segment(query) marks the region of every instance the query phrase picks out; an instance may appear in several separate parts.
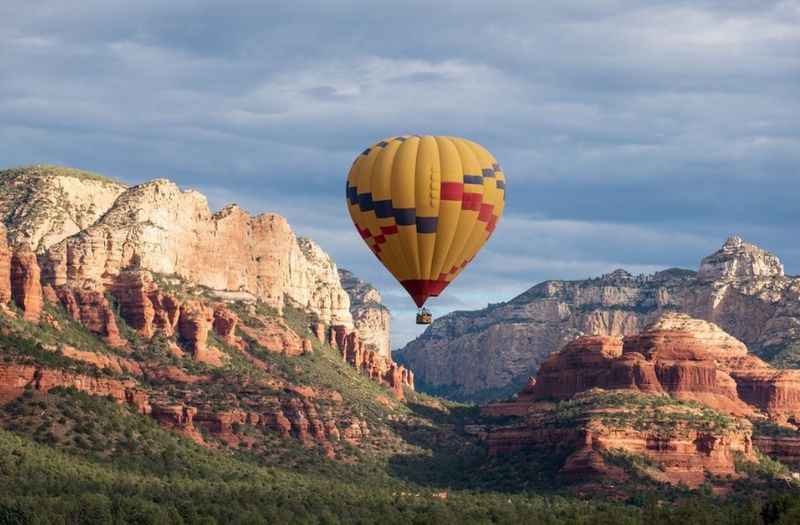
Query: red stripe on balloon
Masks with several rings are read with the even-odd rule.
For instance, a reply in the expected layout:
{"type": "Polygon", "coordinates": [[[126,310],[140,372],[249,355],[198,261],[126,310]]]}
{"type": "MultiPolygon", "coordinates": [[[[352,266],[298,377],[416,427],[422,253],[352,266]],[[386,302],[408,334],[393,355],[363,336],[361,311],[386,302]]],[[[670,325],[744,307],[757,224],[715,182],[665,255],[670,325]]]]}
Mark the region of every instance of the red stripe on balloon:
{"type": "Polygon", "coordinates": [[[492,218],[493,204],[481,204],[479,213],[478,220],[482,222],[487,222],[492,218]]]}
{"type": "Polygon", "coordinates": [[[466,192],[463,194],[462,205],[462,210],[479,211],[481,206],[482,198],[482,194],[478,193],[472,193],[466,192]]]}
{"type": "Polygon", "coordinates": [[[464,193],[464,184],[459,182],[441,182],[440,187],[440,200],[457,201],[462,201],[462,197],[464,193]]]}

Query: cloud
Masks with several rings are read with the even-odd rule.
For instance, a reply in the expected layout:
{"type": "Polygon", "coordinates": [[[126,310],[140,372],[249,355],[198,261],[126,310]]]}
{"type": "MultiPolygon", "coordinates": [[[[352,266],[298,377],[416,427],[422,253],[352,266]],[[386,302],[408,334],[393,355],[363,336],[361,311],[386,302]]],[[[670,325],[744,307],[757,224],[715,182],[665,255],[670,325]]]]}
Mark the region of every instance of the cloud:
{"type": "Polygon", "coordinates": [[[275,211],[286,215],[298,233],[313,237],[340,262],[377,285],[395,312],[395,345],[416,333],[410,301],[355,237],[343,204],[342,182],[355,155],[372,142],[401,133],[443,133],[470,137],[487,146],[504,165],[509,186],[506,216],[485,251],[434,306],[435,313],[505,300],[543,279],[584,277],[623,267],[635,272],[670,266],[693,267],[732,233],[739,233],[781,255],[789,272],[800,273],[800,250],[796,246],[800,184],[800,6],[797,2],[573,0],[547,2],[407,1],[401,10],[364,1],[268,3],[244,0],[222,4],[208,0],[144,1],[26,2],[11,0],[0,4],[0,130],[0,157],[5,165],[51,162],[91,169],[135,183],[162,175],[207,193],[216,208],[234,200],[252,212],[275,211]]]}

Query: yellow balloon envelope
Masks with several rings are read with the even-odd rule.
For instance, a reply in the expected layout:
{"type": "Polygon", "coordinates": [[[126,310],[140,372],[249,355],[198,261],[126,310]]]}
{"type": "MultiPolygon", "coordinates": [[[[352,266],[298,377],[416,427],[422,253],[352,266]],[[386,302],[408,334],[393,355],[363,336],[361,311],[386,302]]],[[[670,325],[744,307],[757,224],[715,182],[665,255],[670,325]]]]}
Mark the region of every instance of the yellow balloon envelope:
{"type": "Polygon", "coordinates": [[[346,190],[348,208],[355,226],[369,248],[406,289],[420,308],[430,296],[438,296],[474,257],[493,232],[503,212],[505,197],[505,177],[495,158],[483,147],[466,139],[442,136],[415,136],[396,137],[381,141],[364,150],[355,160],[348,176],[346,190]]]}

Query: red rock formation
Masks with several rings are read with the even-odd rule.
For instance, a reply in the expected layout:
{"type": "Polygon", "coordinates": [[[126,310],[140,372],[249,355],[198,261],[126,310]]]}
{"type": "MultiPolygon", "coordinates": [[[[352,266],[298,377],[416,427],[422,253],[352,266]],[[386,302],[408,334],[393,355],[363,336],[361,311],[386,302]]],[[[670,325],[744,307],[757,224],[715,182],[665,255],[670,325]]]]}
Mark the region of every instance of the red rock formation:
{"type": "Polygon", "coordinates": [[[45,285],[42,287],[43,297],[47,303],[52,305],[56,305],[60,304],[60,300],[56,291],[51,285],[45,285]]]}
{"type": "Polygon", "coordinates": [[[316,441],[323,443],[326,441],[325,425],[319,417],[318,411],[312,402],[307,399],[303,401],[303,409],[309,424],[309,430],[316,441]]]}
{"type": "Polygon", "coordinates": [[[100,369],[108,369],[117,374],[121,374],[126,373],[137,376],[144,375],[141,367],[137,362],[121,357],[80,350],[66,345],[61,348],[62,355],[75,360],[91,364],[100,369]]]}
{"type": "Polygon", "coordinates": [[[286,417],[291,423],[291,428],[296,438],[305,444],[309,441],[309,422],[304,410],[303,403],[298,399],[292,397],[284,408],[284,413],[286,417]]]}
{"type": "Polygon", "coordinates": [[[292,429],[292,423],[286,416],[280,406],[272,408],[269,412],[265,413],[265,419],[269,427],[279,432],[282,436],[287,437],[289,436],[292,429]]]}
{"type": "Polygon", "coordinates": [[[317,393],[312,387],[299,385],[289,385],[285,387],[285,391],[296,394],[304,398],[313,399],[317,397],[317,393]]]}
{"type": "Polygon", "coordinates": [[[313,353],[313,346],[310,339],[306,338],[302,340],[302,354],[305,355],[313,353]]]}
{"type": "Polygon", "coordinates": [[[249,425],[255,426],[259,426],[261,423],[262,417],[260,414],[253,412],[248,412],[246,415],[245,423],[249,425]]]}
{"type": "Polygon", "coordinates": [[[351,329],[344,325],[337,325],[339,324],[331,326],[328,336],[328,342],[330,346],[341,351],[344,341],[351,329]]]}
{"type": "Polygon", "coordinates": [[[413,373],[376,351],[368,350],[360,339],[358,332],[349,329],[340,325],[336,325],[331,328],[330,339],[330,345],[339,350],[343,360],[372,379],[381,384],[385,384],[391,388],[396,398],[402,400],[404,396],[403,387],[414,388],[413,373]]]}
{"type": "Polygon", "coordinates": [[[12,296],[11,291],[11,272],[10,268],[11,262],[11,251],[7,243],[6,230],[4,225],[0,223],[0,305],[4,305],[10,302],[12,296]]]}
{"type": "Polygon", "coordinates": [[[213,327],[214,331],[223,341],[232,346],[239,347],[243,344],[236,335],[236,330],[239,320],[238,316],[225,307],[222,303],[214,306],[213,321],[213,327]]]}
{"type": "MultiPolygon", "coordinates": [[[[536,382],[518,395],[518,403],[550,399],[567,399],[580,392],[597,387],[605,389],[630,389],[653,393],[665,392],[679,399],[697,401],[716,409],[736,415],[749,415],[755,410],[764,411],[776,418],[800,414],[800,371],[783,371],[773,369],[757,358],[748,355],[744,345],[712,324],[679,314],[667,314],[640,334],[623,338],[604,336],[581,337],[570,343],[561,351],[550,356],[540,369],[536,382]]],[[[515,412],[514,408],[497,406],[496,411],[515,412]]],[[[525,407],[517,407],[516,412],[527,413],[525,407]]],[[[487,413],[494,409],[487,407],[487,413]]]]}
{"type": "Polygon", "coordinates": [[[582,480],[591,473],[606,475],[609,469],[603,457],[603,453],[622,451],[645,457],[659,464],[669,482],[686,484],[693,488],[705,482],[706,472],[718,476],[736,476],[735,459],[738,454],[753,461],[755,457],[749,433],[733,432],[718,434],[688,430],[672,436],[667,436],[630,429],[622,430],[591,430],[580,432],[583,445],[568,457],[560,472],[567,478],[582,480]]]}
{"type": "Polygon", "coordinates": [[[126,271],[120,273],[110,291],[119,304],[120,314],[125,321],[142,336],[147,337],[154,335],[152,324],[155,316],[153,305],[147,294],[152,291],[153,285],[145,276],[144,272],[132,271],[126,271]]]}
{"type": "Polygon", "coordinates": [[[763,368],[745,368],[733,369],[730,373],[736,383],[738,393],[741,399],[766,413],[774,420],[781,422],[785,422],[792,418],[800,418],[800,370],[778,370],[770,368],[765,365],[763,368]]]}
{"type": "Polygon", "coordinates": [[[329,420],[325,421],[325,430],[326,434],[331,441],[339,441],[341,437],[340,432],[334,421],[329,419],[329,420]]]}
{"type": "Polygon", "coordinates": [[[609,406],[593,406],[569,424],[554,423],[554,406],[543,404],[527,416],[524,423],[501,428],[490,428],[486,437],[490,455],[504,455],[530,447],[546,450],[557,449],[571,451],[560,470],[561,475],[572,481],[585,481],[593,477],[614,477],[624,474],[606,463],[604,455],[624,452],[645,457],[658,464],[663,472],[657,473],[666,481],[697,486],[704,481],[706,472],[721,476],[736,476],[735,463],[737,455],[750,460],[756,459],[748,423],[744,422],[741,427],[702,430],[699,425],[692,422],[692,408],[635,405],[627,407],[609,406]],[[685,417],[667,429],[658,415],[666,409],[685,417]],[[619,415],[626,410],[634,412],[635,425],[619,415]]]}
{"type": "Polygon", "coordinates": [[[800,435],[796,436],[754,436],[753,443],[756,448],[763,453],[783,463],[797,467],[800,466],[800,435]]]}
{"type": "Polygon", "coordinates": [[[198,408],[186,406],[182,404],[171,404],[167,405],[153,404],[151,414],[158,422],[162,427],[173,429],[185,435],[199,444],[205,444],[202,436],[194,425],[194,418],[198,412],[198,408]]]}
{"type": "Polygon", "coordinates": [[[147,394],[136,386],[135,381],[93,377],[66,371],[12,363],[0,363],[0,404],[4,404],[20,396],[27,387],[40,391],[45,392],[57,387],[72,387],[94,396],[110,396],[119,403],[127,403],[133,405],[140,413],[145,414],[149,413],[150,407],[147,394]]]}
{"type": "Polygon", "coordinates": [[[323,344],[327,342],[327,335],[328,331],[327,327],[324,323],[320,322],[315,322],[311,324],[311,330],[319,342],[323,344]]]}
{"type": "Polygon", "coordinates": [[[173,336],[176,332],[180,311],[180,302],[174,297],[168,294],[156,291],[148,296],[154,309],[154,317],[153,321],[155,328],[168,337],[173,336]]]}
{"type": "Polygon", "coordinates": [[[183,304],[180,309],[180,316],[178,322],[178,333],[185,346],[192,352],[194,360],[218,367],[222,365],[221,356],[207,345],[208,333],[212,326],[213,320],[213,310],[196,300],[191,300],[183,304]]]}
{"type": "MultiPolygon", "coordinates": [[[[779,423],[796,422],[800,417],[800,370],[774,370],[762,361],[748,354],[745,346],[714,325],[679,314],[667,314],[640,334],[621,338],[600,336],[580,337],[552,356],[543,364],[536,380],[531,379],[514,401],[492,404],[482,408],[483,415],[513,415],[526,417],[525,424],[495,429],[488,434],[490,453],[501,454],[527,447],[567,443],[575,452],[564,466],[564,473],[576,476],[603,472],[602,452],[619,449],[656,459],[671,481],[683,481],[691,485],[701,483],[706,470],[718,475],[734,475],[733,453],[741,453],[753,459],[749,426],[746,422],[712,432],[683,424],[669,433],[645,431],[631,425],[607,426],[599,415],[606,409],[612,422],[616,408],[609,407],[588,411],[584,423],[566,428],[547,428],[543,418],[555,408],[551,400],[564,400],[591,394],[591,389],[625,390],[657,395],[666,393],[678,399],[696,401],[716,410],[738,416],[754,415],[760,411],[779,423]]],[[[800,451],[800,440],[759,437],[758,443],[770,454],[792,458],[800,451]]],[[[692,421],[691,408],[673,407],[669,410],[684,410],[692,421]]]]}
{"type": "Polygon", "coordinates": [[[357,443],[369,435],[369,429],[367,423],[357,418],[351,418],[349,425],[343,428],[340,434],[342,439],[353,444],[357,443]]]}
{"type": "Polygon", "coordinates": [[[112,294],[118,302],[122,318],[143,337],[151,337],[158,331],[168,338],[174,335],[178,321],[180,309],[179,301],[170,295],[159,290],[148,272],[137,270],[123,271],[118,275],[110,289],[112,294]]]}
{"type": "Polygon", "coordinates": [[[195,422],[204,426],[209,432],[222,441],[229,447],[237,447],[241,440],[235,430],[234,425],[241,425],[245,423],[247,414],[239,410],[219,411],[199,410],[194,418],[195,422]]]}
{"type": "Polygon", "coordinates": [[[358,370],[361,370],[366,358],[366,350],[360,340],[357,332],[349,332],[342,344],[341,342],[339,347],[345,360],[358,370]]]}
{"type": "Polygon", "coordinates": [[[403,380],[403,367],[392,362],[384,377],[389,386],[392,390],[398,400],[404,400],[404,388],[405,384],[403,380]]]}
{"type": "Polygon", "coordinates": [[[60,287],[55,292],[61,303],[75,320],[81,323],[91,332],[103,338],[110,346],[120,348],[124,347],[128,344],[120,335],[115,316],[107,299],[101,292],[92,290],[76,290],[66,287],[60,287]]]}
{"type": "Polygon", "coordinates": [[[38,323],[43,305],[43,298],[40,280],[40,270],[35,254],[26,247],[14,252],[11,258],[10,275],[12,297],[15,303],[23,312],[23,319],[38,323]]]}
{"type": "Polygon", "coordinates": [[[187,384],[202,383],[206,383],[211,381],[210,376],[206,375],[200,376],[190,374],[175,366],[161,366],[159,363],[154,365],[146,367],[145,374],[149,380],[158,382],[187,384]]]}
{"type": "Polygon", "coordinates": [[[252,340],[261,347],[271,352],[280,353],[290,356],[302,355],[303,351],[302,340],[282,319],[260,317],[257,318],[258,326],[247,326],[243,324],[240,327],[241,332],[248,338],[252,340]]]}
{"type": "Polygon", "coordinates": [[[413,390],[415,389],[414,379],[414,375],[412,370],[403,367],[403,381],[406,386],[413,390]]]}

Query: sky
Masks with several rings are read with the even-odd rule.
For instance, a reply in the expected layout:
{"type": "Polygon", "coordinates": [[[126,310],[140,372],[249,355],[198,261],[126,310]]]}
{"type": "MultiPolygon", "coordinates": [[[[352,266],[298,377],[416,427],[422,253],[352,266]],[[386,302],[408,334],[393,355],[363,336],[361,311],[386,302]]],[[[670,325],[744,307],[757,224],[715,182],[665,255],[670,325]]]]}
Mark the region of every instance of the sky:
{"type": "Polygon", "coordinates": [[[253,213],[275,211],[287,217],[296,233],[317,240],[339,264],[376,285],[393,313],[393,345],[397,348],[417,334],[413,303],[356,236],[344,202],[344,181],[354,157],[371,143],[400,134],[444,134],[466,137],[485,145],[503,165],[508,187],[505,216],[481,254],[431,306],[434,316],[507,300],[544,279],[583,279],[622,267],[635,274],[676,266],[693,269],[735,232],[781,256],[788,273],[800,273],[800,1],[479,1],[226,1],[85,0],[80,2],[3,0],[0,9],[0,167],[51,162],[98,172],[134,184],[162,176],[206,194],[215,210],[233,201],[253,213]]]}

